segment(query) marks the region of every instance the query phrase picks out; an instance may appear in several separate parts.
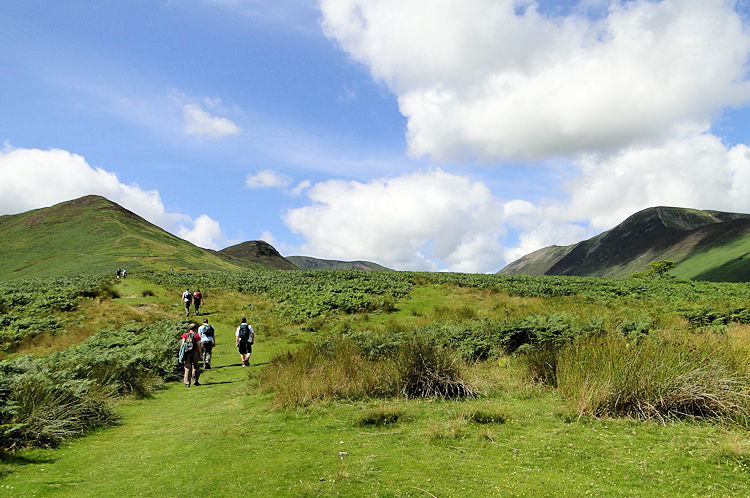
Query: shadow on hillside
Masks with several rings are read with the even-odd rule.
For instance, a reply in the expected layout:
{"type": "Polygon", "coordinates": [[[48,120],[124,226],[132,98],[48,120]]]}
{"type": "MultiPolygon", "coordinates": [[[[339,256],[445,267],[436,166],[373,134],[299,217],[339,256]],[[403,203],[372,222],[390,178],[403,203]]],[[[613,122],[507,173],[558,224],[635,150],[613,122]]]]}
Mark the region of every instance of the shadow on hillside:
{"type": "Polygon", "coordinates": [[[45,464],[55,463],[58,459],[47,456],[23,456],[12,454],[0,454],[0,462],[2,463],[16,465],[45,464]]]}

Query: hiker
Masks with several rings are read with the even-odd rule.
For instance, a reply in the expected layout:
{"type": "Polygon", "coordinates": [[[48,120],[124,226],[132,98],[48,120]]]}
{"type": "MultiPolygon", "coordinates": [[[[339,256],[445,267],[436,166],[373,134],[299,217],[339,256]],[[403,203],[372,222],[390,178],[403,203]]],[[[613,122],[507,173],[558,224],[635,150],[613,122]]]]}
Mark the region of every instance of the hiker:
{"type": "Polygon", "coordinates": [[[116,271],[116,279],[118,279],[119,281],[121,273],[121,269],[119,267],[116,271]]]}
{"type": "Polygon", "coordinates": [[[196,324],[191,322],[187,333],[182,334],[182,339],[180,353],[180,358],[184,365],[184,382],[186,387],[191,387],[191,379],[194,386],[198,386],[200,373],[199,366],[199,361],[201,354],[200,336],[196,332],[196,324]]]}
{"type": "Polygon", "coordinates": [[[195,316],[199,315],[199,308],[202,302],[203,298],[200,289],[197,289],[193,294],[193,300],[195,312],[195,316]]]}
{"type": "Polygon", "coordinates": [[[124,279],[126,278],[126,274],[127,272],[126,268],[123,268],[122,271],[122,278],[124,279]]]}
{"type": "Polygon", "coordinates": [[[187,290],[182,294],[182,302],[185,308],[186,313],[186,317],[190,316],[189,315],[190,310],[190,306],[192,302],[193,296],[189,289],[185,289],[187,290]]]}
{"type": "Polygon", "coordinates": [[[198,330],[200,337],[200,343],[203,360],[203,365],[206,370],[211,369],[212,350],[215,345],[215,332],[213,327],[208,323],[208,319],[204,319],[202,324],[198,330]]]}
{"type": "Polygon", "coordinates": [[[249,361],[252,350],[252,345],[254,342],[254,332],[251,326],[247,322],[247,318],[242,317],[241,322],[236,331],[236,345],[238,349],[241,357],[242,367],[249,366],[249,361]]]}

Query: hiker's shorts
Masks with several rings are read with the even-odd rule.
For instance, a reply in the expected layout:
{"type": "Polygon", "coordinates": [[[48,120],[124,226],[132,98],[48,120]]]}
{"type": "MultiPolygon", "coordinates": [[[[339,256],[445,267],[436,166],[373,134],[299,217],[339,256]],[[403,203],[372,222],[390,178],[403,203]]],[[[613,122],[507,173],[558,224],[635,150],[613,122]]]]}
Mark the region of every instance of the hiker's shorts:
{"type": "Polygon", "coordinates": [[[240,341],[238,345],[239,353],[242,354],[250,354],[252,351],[252,344],[249,343],[244,341],[240,341]]]}

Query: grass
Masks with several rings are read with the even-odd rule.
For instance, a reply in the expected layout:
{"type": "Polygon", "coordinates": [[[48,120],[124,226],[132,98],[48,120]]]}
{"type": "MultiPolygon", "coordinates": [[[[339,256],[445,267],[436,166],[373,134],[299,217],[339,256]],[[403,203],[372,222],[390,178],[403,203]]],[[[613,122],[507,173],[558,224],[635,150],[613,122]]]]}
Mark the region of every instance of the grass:
{"type": "MultiPolygon", "coordinates": [[[[481,396],[458,400],[435,398],[331,398],[291,409],[275,403],[262,377],[272,358],[299,348],[327,331],[385,326],[392,319],[402,328],[437,321],[435,306],[450,310],[439,319],[460,320],[484,316],[505,317],[545,312],[543,300],[511,298],[498,293],[461,289],[454,301],[449,288],[426,286],[397,304],[398,311],[389,315],[333,316],[311,324],[293,325],[274,314],[273,306],[262,298],[222,292],[207,296],[206,315],[218,332],[212,370],[202,374],[202,386],[186,389],[178,382],[146,398],[130,399],[116,407],[122,425],[86,436],[56,450],[25,450],[0,463],[0,490],[12,496],[192,496],[196,495],[317,496],[486,496],[637,496],[647,494],[666,496],[750,496],[747,432],[733,427],[699,421],[657,422],[614,418],[577,417],[555,389],[530,381],[517,357],[502,356],[470,365],[464,375],[481,396]],[[241,317],[246,314],[258,333],[250,368],[241,368],[234,344],[233,331],[241,317]],[[196,485],[181,481],[186,467],[209,469],[196,485]],[[186,440],[182,433],[186,421],[195,422],[195,438],[186,440]]],[[[106,304],[108,313],[123,313],[149,304],[155,313],[180,316],[178,296],[149,283],[156,296],[142,296],[139,283],[127,281],[120,298],[106,304]]],[[[581,309],[602,315],[613,330],[617,324],[614,314],[573,298],[546,301],[548,309],[581,309]]],[[[747,326],[727,329],[728,345],[740,352],[750,345],[747,326]]],[[[299,383],[310,381],[307,376],[287,379],[299,383]]]]}
{"type": "Polygon", "coordinates": [[[573,410],[579,415],[612,416],[624,415],[642,419],[660,420],[687,417],[709,418],[750,428],[750,385],[743,371],[750,362],[750,356],[717,341],[707,333],[705,335],[685,336],[677,338],[660,336],[646,337],[633,344],[620,336],[610,335],[583,339],[561,348],[558,359],[558,384],[561,394],[568,399],[573,410]]]}

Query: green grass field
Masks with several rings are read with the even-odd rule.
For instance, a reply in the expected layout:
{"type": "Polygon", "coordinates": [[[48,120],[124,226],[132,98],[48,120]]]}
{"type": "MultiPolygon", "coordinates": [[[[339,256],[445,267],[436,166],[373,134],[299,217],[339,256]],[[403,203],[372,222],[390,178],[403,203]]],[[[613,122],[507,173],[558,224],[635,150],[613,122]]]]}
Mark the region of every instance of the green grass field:
{"type": "MultiPolygon", "coordinates": [[[[334,331],[372,330],[383,332],[406,329],[437,321],[470,320],[577,307],[582,314],[594,311],[596,305],[584,298],[521,298],[475,289],[425,283],[414,286],[408,296],[396,302],[396,312],[325,316],[298,323],[274,312],[275,304],[266,297],[230,291],[207,292],[203,310],[218,332],[212,370],[202,372],[201,385],[187,389],[177,381],[145,398],[127,398],[116,406],[121,425],[96,431],[56,449],[28,449],[5,456],[1,464],[0,495],[15,496],[527,496],[750,496],[750,438],[744,428],[707,421],[679,420],[662,423],[618,418],[576,416],[556,389],[529,381],[516,357],[503,356],[468,366],[471,378],[483,387],[481,397],[464,400],[385,398],[319,401],[302,407],[281,407],[260,379],[273,356],[334,331]],[[233,331],[244,314],[256,328],[256,342],[250,368],[241,367],[234,343],[233,331]]],[[[101,303],[90,302],[76,312],[122,324],[138,316],[143,324],[164,316],[181,317],[178,291],[132,278],[115,286],[121,297],[101,303]]],[[[747,339],[747,325],[729,325],[729,334],[747,339]]]]}

